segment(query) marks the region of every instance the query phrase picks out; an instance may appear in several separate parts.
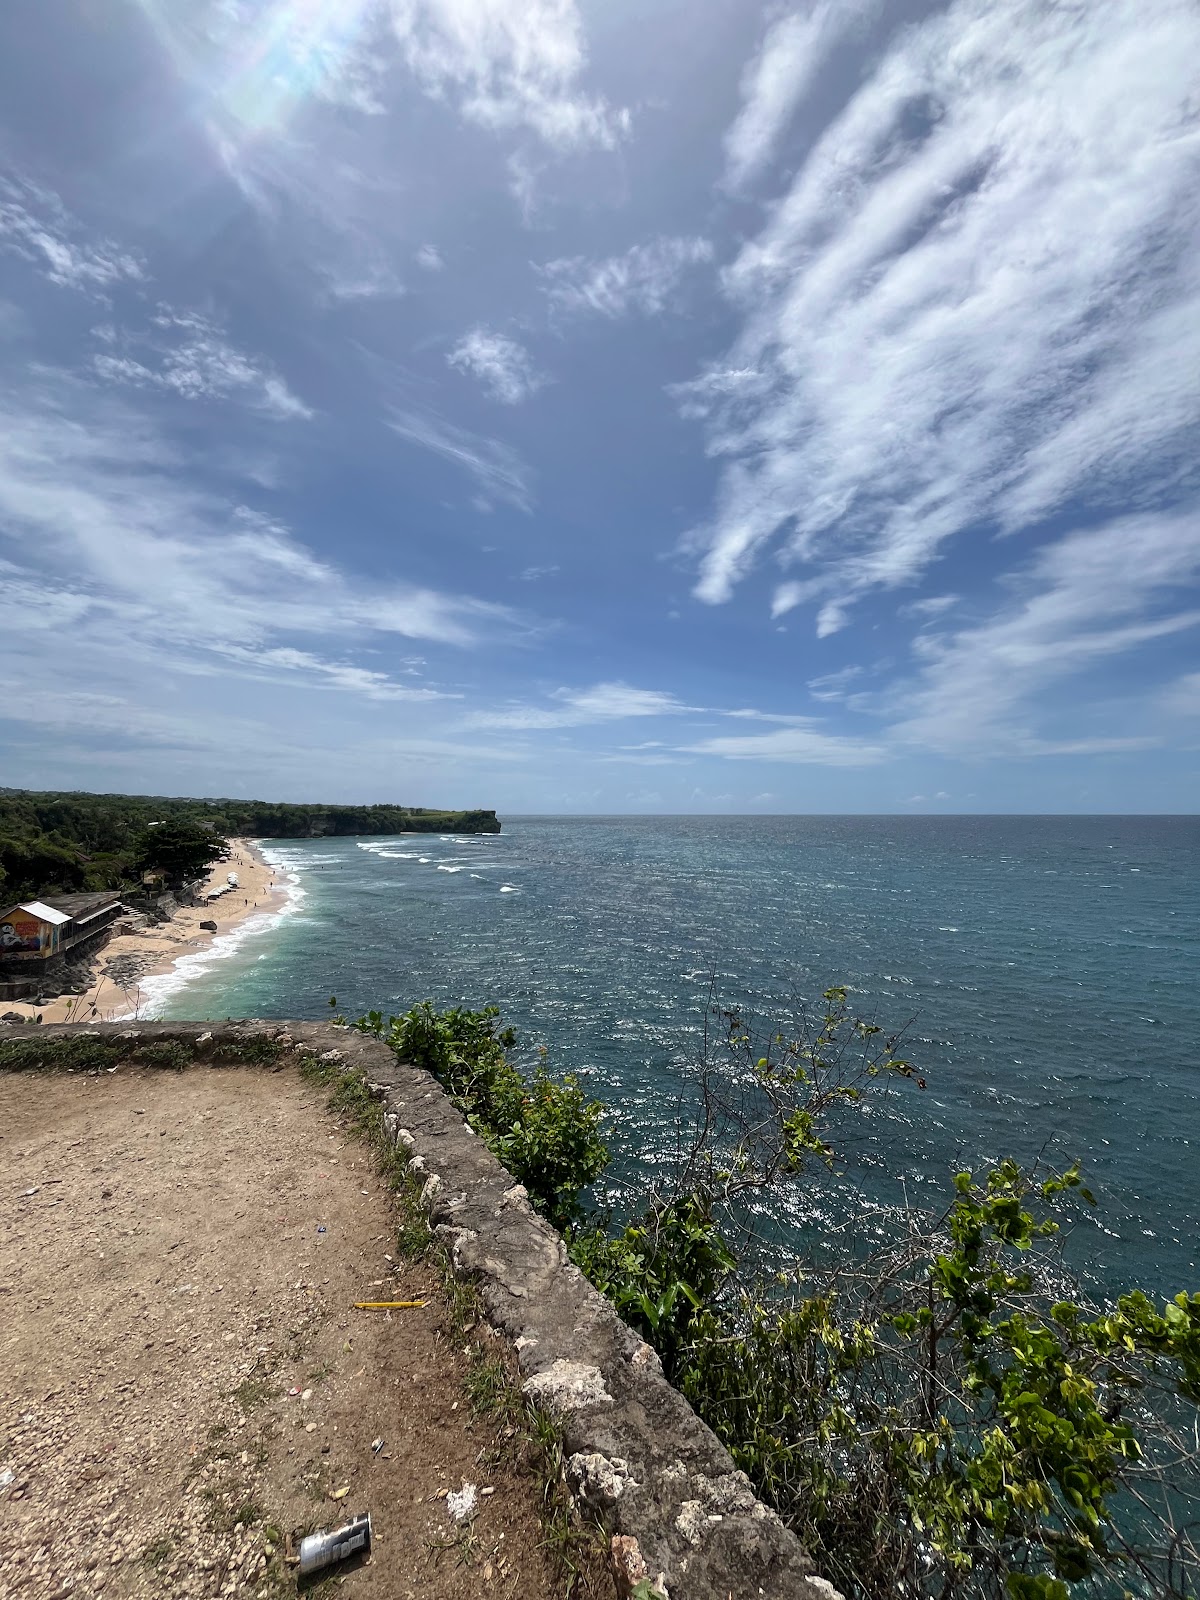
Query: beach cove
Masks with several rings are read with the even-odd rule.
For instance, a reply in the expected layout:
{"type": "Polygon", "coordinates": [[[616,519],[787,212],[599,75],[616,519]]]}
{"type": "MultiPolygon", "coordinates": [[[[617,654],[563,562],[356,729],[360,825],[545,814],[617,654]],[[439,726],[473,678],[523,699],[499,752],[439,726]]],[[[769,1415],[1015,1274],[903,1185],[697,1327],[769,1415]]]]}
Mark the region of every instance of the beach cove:
{"type": "Polygon", "coordinates": [[[211,961],[231,953],[244,937],[267,931],[293,903],[293,888],[284,872],[266,859],[259,841],[231,838],[229,857],[213,865],[199,892],[197,904],[180,906],[168,920],[116,933],[95,955],[92,980],[85,994],[62,994],[41,1005],[26,1001],[6,1002],[5,1008],[31,1021],[40,1016],[44,1023],[116,1021],[147,1015],[165,996],[182,987],[211,961]],[[207,891],[224,885],[230,873],[236,874],[239,884],[210,904],[203,900],[207,891]]]}

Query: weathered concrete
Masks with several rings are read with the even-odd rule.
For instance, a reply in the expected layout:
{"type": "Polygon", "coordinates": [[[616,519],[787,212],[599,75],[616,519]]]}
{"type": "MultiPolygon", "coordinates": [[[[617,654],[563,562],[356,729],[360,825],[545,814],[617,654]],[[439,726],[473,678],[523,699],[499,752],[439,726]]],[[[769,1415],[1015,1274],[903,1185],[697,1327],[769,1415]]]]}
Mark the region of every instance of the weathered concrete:
{"type": "Polygon", "coordinates": [[[711,1431],[663,1376],[658,1358],[568,1260],[561,1238],[529,1205],[525,1192],[481,1143],[428,1072],[397,1061],[386,1046],[353,1030],[311,1023],[141,1023],[134,1025],[4,1027],[0,1039],[85,1032],[123,1035],[138,1043],[173,1039],[193,1046],[199,1060],[240,1038],[267,1034],[298,1054],[314,1053],[364,1070],[383,1104],[389,1137],[409,1151],[434,1231],[447,1247],[455,1272],[475,1283],[491,1324],[512,1342],[527,1393],[557,1414],[563,1436],[568,1488],[583,1510],[601,1514],[611,1532],[618,1589],[626,1591],[644,1575],[671,1600],[838,1600],[835,1589],[817,1575],[795,1536],[759,1500],[711,1431]]]}

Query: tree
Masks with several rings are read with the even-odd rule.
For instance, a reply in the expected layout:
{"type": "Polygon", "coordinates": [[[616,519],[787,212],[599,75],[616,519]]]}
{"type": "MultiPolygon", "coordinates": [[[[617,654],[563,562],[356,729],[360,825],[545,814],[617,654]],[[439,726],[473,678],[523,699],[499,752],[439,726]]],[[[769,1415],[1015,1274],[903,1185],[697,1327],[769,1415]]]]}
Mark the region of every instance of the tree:
{"type": "Polygon", "coordinates": [[[147,826],[138,837],[136,847],[136,862],[140,871],[160,872],[172,888],[202,876],[215,862],[228,859],[229,843],[204,825],[182,820],[167,820],[156,826],[147,826]]]}
{"type": "Polygon", "coordinates": [[[1071,1595],[1195,1597],[1200,1591],[1200,1557],[1189,1529],[1200,1509],[1200,1294],[1182,1293],[1159,1305],[1135,1289],[1102,1306],[1087,1304],[1060,1258],[1061,1217],[1072,1202],[1094,1203],[1077,1169],[1026,1172],[1011,1160],[954,1175],[951,1198],[939,1213],[907,1203],[872,1209],[852,1182],[839,1194],[837,1144],[852,1129],[863,1094],[903,1080],[924,1087],[892,1037],[850,1012],[845,989],[830,989],[816,1015],[761,1039],[738,1011],[713,1007],[699,1067],[699,1116],[676,1169],[623,1231],[602,1223],[571,1238],[572,1258],[658,1351],[670,1376],[812,1553],[824,1575],[855,1600],[1067,1600],[1071,1595]],[[796,1258],[785,1249],[786,1219],[809,1211],[795,1189],[821,1182],[819,1215],[841,1209],[842,1225],[800,1234],[796,1258]]]}

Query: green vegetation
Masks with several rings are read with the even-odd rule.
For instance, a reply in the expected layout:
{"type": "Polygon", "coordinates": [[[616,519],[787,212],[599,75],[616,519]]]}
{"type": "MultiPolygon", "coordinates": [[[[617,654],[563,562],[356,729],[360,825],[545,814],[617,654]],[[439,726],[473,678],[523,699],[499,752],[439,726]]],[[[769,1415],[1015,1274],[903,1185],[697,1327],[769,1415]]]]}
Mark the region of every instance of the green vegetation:
{"type": "Polygon", "coordinates": [[[127,1064],[167,1071],[182,1071],[196,1059],[214,1065],[261,1065],[276,1062],[284,1048],[268,1034],[251,1034],[238,1038],[225,1035],[199,1048],[192,1037],[136,1039],[88,1030],[74,1033],[18,1038],[0,1038],[0,1071],[97,1073],[127,1064]]]}
{"type": "Polygon", "coordinates": [[[133,840],[134,867],[141,872],[159,876],[173,889],[201,877],[217,862],[229,858],[229,844],[208,826],[184,819],[170,819],[143,829],[133,840]]]}
{"type": "Polygon", "coordinates": [[[0,897],[11,899],[44,893],[111,889],[139,881],[144,865],[153,864],[153,851],[147,856],[147,832],[162,832],[150,824],[199,829],[221,841],[227,837],[298,838],[428,832],[495,833],[501,828],[492,810],[449,811],[388,805],[332,806],[217,799],[40,792],[0,789],[0,897]]]}
{"type": "Polygon", "coordinates": [[[505,1059],[514,1042],[493,1008],[437,1014],[428,1004],[386,1021],[376,1012],[356,1023],[433,1073],[540,1208],[564,1228],[572,1258],[658,1351],[666,1371],[815,1556],[819,1570],[853,1600],[883,1600],[901,1593],[935,1600],[1070,1600],[1070,1596],[1197,1595],[1200,1559],[1188,1529],[1200,1497],[1196,1442],[1200,1403],[1200,1294],[1182,1294],[1159,1306],[1137,1290],[1095,1307],[1072,1290],[1058,1250],[1071,1205],[1093,1203],[1078,1170],[1025,1172],[1012,1160],[955,1175],[944,1210],[932,1214],[909,1205],[873,1217],[873,1239],[853,1229],[865,1206],[857,1190],[839,1197],[845,1221],[833,1250],[827,1237],[780,1272],[781,1247],[763,1241],[764,1214],[801,1202],[805,1185],[821,1183],[823,1201],[837,1195],[839,1135],[849,1130],[865,1095],[924,1083],[878,1027],[852,1015],[844,989],[829,989],[818,1014],[760,1040],[738,1011],[713,1009],[698,1068],[698,1117],[675,1171],[635,1217],[614,1225],[607,1207],[585,1208],[585,1192],[607,1165],[596,1105],[540,1068],[527,1078],[505,1059]]]}
{"type": "Polygon", "coordinates": [[[504,1052],[516,1042],[512,1029],[500,1029],[495,1006],[476,1012],[458,1008],[438,1014],[427,1001],[403,1015],[386,1019],[374,1011],[355,1025],[385,1040],[402,1059],[428,1069],[446,1089],[452,1100],[517,1181],[527,1188],[531,1202],[561,1229],[581,1216],[580,1192],[600,1176],[610,1160],[599,1127],[601,1105],[587,1101],[575,1077],[555,1081],[542,1066],[528,1079],[509,1062],[504,1052]]]}

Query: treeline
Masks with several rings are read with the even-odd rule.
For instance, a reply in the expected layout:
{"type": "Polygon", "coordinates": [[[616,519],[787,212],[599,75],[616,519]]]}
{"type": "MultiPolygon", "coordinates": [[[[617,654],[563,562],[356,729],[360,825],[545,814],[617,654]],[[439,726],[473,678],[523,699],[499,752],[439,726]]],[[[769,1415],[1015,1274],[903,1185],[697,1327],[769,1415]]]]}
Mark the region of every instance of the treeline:
{"type": "Polygon", "coordinates": [[[0,896],[10,898],[49,893],[118,888],[138,878],[136,841],[149,824],[167,821],[203,824],[222,837],[300,838],[425,832],[492,833],[501,831],[494,810],[450,811],[392,805],[340,806],[238,800],[33,791],[0,789],[0,896]]]}

